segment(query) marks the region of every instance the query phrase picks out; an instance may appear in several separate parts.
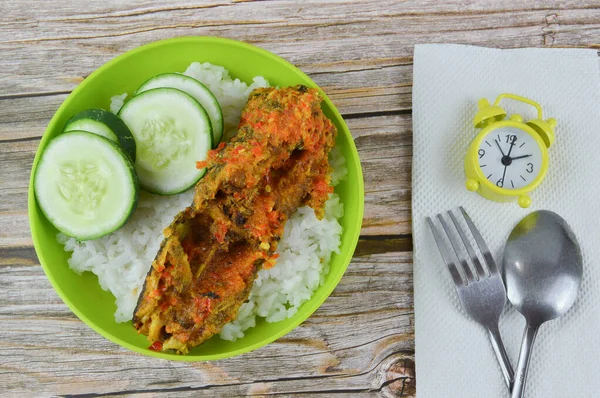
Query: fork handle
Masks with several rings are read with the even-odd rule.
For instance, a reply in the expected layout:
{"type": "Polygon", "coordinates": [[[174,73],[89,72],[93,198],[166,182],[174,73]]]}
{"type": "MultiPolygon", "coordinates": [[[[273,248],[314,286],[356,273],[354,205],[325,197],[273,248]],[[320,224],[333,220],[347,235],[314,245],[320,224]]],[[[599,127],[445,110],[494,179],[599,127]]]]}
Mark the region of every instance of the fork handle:
{"type": "Polygon", "coordinates": [[[493,326],[487,328],[489,335],[491,343],[499,364],[510,393],[512,389],[514,378],[514,372],[509,359],[502,340],[499,330],[497,326],[493,326]]]}

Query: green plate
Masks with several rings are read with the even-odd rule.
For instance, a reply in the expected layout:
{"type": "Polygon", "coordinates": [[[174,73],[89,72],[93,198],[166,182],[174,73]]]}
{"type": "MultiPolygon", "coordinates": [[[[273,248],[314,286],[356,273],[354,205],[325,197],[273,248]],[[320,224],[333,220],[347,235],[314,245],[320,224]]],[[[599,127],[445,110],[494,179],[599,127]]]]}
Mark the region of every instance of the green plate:
{"type": "Polygon", "coordinates": [[[109,109],[110,97],[125,92],[131,94],[150,77],[162,73],[185,70],[190,63],[197,61],[221,65],[230,70],[232,76],[249,83],[257,75],[264,76],[272,85],[285,86],[301,84],[317,88],[315,83],[293,65],[267,51],[242,42],[212,37],[182,37],[155,42],[135,49],[117,57],[101,67],[84,80],[63,103],[51,120],[43,136],[33,163],[28,196],[28,211],[34,245],[41,264],[52,285],[63,300],[78,317],[93,329],[108,339],[124,347],[143,354],[172,360],[193,361],[221,359],[241,354],[263,346],[286,334],[305,320],[321,305],[334,289],[348,266],[356,246],[361,227],[364,202],[364,189],[359,157],[351,135],[344,121],[330,100],[324,95],[323,110],[339,129],[337,143],[345,156],[349,173],[347,179],[335,188],[345,207],[345,214],[341,221],[343,229],[341,253],[332,257],[330,271],[325,282],[292,318],[276,323],[258,322],[256,327],[246,330],[244,338],[231,342],[216,337],[195,348],[187,356],[150,351],[146,337],[137,333],[130,323],[115,323],[113,315],[116,309],[113,296],[100,288],[97,277],[89,272],[79,275],[70,270],[67,263],[68,256],[55,238],[58,231],[45,219],[35,200],[32,181],[40,154],[50,139],[60,133],[66,121],[78,112],[90,108],[109,109]]]}

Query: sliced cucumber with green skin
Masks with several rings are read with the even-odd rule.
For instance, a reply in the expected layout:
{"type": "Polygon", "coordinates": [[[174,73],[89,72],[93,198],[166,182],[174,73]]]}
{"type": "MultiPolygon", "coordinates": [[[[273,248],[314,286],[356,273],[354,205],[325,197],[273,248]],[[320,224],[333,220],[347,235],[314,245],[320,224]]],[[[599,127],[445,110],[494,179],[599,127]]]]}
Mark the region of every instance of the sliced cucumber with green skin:
{"type": "Polygon", "coordinates": [[[221,140],[224,128],[222,111],[217,99],[207,87],[197,80],[191,77],[182,74],[172,73],[168,73],[155,76],[141,85],[135,93],[138,94],[151,89],[160,88],[174,88],[182,91],[188,94],[198,101],[206,111],[210,119],[212,128],[213,138],[213,145],[216,147],[221,140]]]}
{"type": "Polygon", "coordinates": [[[129,129],[123,121],[115,115],[102,109],[92,108],[81,112],[72,117],[66,124],[64,130],[65,132],[72,131],[85,131],[105,137],[119,144],[130,157],[135,161],[136,155],[136,151],[135,142],[129,129]]]}
{"type": "Polygon", "coordinates": [[[84,131],[72,131],[61,134],[49,142],[41,155],[34,177],[34,190],[38,205],[48,220],[59,230],[65,234],[80,240],[94,239],[114,231],[122,226],[134,212],[138,201],[139,187],[137,178],[130,158],[117,144],[104,137],[84,131]]]}
{"type": "Polygon", "coordinates": [[[182,91],[171,88],[156,88],[137,94],[122,107],[118,114],[127,125],[134,136],[137,152],[135,167],[141,187],[153,193],[168,195],[183,192],[195,184],[205,174],[205,169],[196,169],[196,161],[204,160],[212,145],[212,132],[210,120],[205,110],[194,98],[182,91]]]}

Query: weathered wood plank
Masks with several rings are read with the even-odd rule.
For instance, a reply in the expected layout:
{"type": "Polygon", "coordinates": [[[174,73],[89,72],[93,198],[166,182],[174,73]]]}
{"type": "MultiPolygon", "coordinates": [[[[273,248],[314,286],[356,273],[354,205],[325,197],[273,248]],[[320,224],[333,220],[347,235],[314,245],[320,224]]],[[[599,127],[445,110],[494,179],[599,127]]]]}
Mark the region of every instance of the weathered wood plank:
{"type": "Polygon", "coordinates": [[[328,2],[299,3],[273,2],[265,3],[253,2],[211,7],[195,5],[191,2],[179,2],[165,9],[144,2],[132,9],[115,0],[82,9],[76,5],[62,8],[43,3],[47,9],[19,10],[9,7],[0,26],[0,50],[9,62],[0,75],[0,96],[36,92],[70,91],[87,75],[114,56],[142,44],[159,39],[184,35],[215,35],[248,41],[282,56],[314,76],[315,80],[331,92],[333,99],[345,99],[349,102],[340,104],[342,111],[348,113],[406,109],[410,106],[410,65],[413,45],[417,43],[438,42],[465,43],[499,47],[545,46],[594,46],[600,30],[600,12],[593,4],[577,4],[578,9],[566,9],[562,2],[532,6],[524,2],[515,9],[490,4],[474,5],[459,1],[429,4],[430,8],[418,2],[375,1],[355,3],[350,7],[328,2]],[[351,71],[366,72],[358,80],[356,74],[351,71]],[[332,73],[341,75],[331,79],[328,75],[332,73]]]}
{"type": "Polygon", "coordinates": [[[32,140],[41,137],[52,117],[62,103],[67,98],[67,94],[52,95],[14,98],[0,100],[0,146],[4,146],[3,142],[15,140],[32,140]]]}
{"type": "MultiPolygon", "coordinates": [[[[365,212],[362,235],[393,234],[409,234],[411,230],[410,219],[410,199],[412,138],[410,115],[397,115],[351,119],[347,121],[356,143],[362,163],[365,185],[365,212]]],[[[31,165],[40,139],[4,142],[0,144],[0,162],[3,166],[3,172],[0,176],[0,241],[0,246],[19,246],[31,244],[27,212],[27,194],[31,165]]],[[[29,123],[34,138],[39,137],[45,128],[46,119],[33,118],[29,123]]],[[[33,109],[39,108],[37,104],[55,100],[51,97],[34,97],[26,99],[33,109]]],[[[8,136],[11,132],[0,125],[0,136],[8,136]]]]}
{"type": "MultiPolygon", "coordinates": [[[[399,35],[455,31],[463,29],[471,22],[475,21],[478,29],[487,28],[501,29],[513,26],[522,26],[529,21],[542,22],[535,16],[561,15],[567,25],[576,17],[578,22],[594,23],[597,12],[597,3],[572,1],[531,2],[507,5],[491,1],[475,2],[457,0],[440,3],[432,0],[399,2],[393,0],[352,2],[351,6],[344,2],[310,1],[299,3],[271,1],[267,4],[256,2],[215,2],[211,5],[199,4],[190,0],[173,2],[167,6],[151,1],[143,1],[129,4],[116,0],[88,2],[84,8],[75,3],[67,3],[57,8],[51,3],[40,4],[36,7],[23,7],[17,2],[3,6],[5,11],[0,18],[0,33],[12,33],[3,37],[2,43],[15,43],[49,41],[68,39],[129,35],[152,30],[208,27],[212,29],[230,31],[241,25],[248,31],[247,37],[259,42],[275,41],[279,42],[321,39],[330,32],[328,39],[339,37],[365,38],[363,22],[367,24],[369,36],[387,33],[391,25],[384,22],[396,18],[405,18],[408,23],[393,27],[392,32],[399,35]],[[272,26],[286,29],[278,37],[263,33],[272,26]],[[426,26],[427,30],[412,30],[420,26],[426,26]],[[434,24],[430,22],[440,20],[444,23],[434,24]],[[55,29],[60,25],[62,30],[55,29]]],[[[474,30],[471,23],[468,30],[474,30]]]]}
{"type": "Polygon", "coordinates": [[[0,287],[5,294],[0,295],[0,321],[3,326],[0,330],[0,382],[6,390],[16,395],[34,390],[39,394],[75,394],[85,392],[104,394],[147,391],[210,395],[231,396],[250,394],[275,394],[343,392],[355,394],[368,394],[399,386],[406,380],[405,390],[410,391],[413,374],[414,326],[412,308],[412,254],[403,252],[388,252],[355,258],[333,294],[315,314],[299,327],[276,342],[254,352],[234,358],[208,363],[187,364],[165,361],[141,356],[120,348],[94,332],[74,317],[54,292],[39,266],[0,266],[0,287]],[[406,362],[409,366],[405,374],[400,371],[406,362]]]}
{"type": "Polygon", "coordinates": [[[412,120],[409,114],[392,116],[374,117],[348,120],[348,124],[354,137],[361,159],[365,184],[365,213],[362,226],[364,235],[383,235],[408,234],[412,230],[410,209],[411,197],[412,131],[412,120]]]}
{"type": "MultiPolygon", "coordinates": [[[[399,111],[405,111],[411,108],[411,99],[412,63],[407,63],[400,65],[376,67],[354,71],[323,73],[307,71],[309,76],[325,91],[343,115],[347,115],[399,111]]],[[[33,136],[31,123],[38,119],[44,120],[46,125],[66,97],[64,91],[57,94],[36,92],[32,94],[20,94],[16,95],[5,93],[7,88],[0,86],[0,119],[5,125],[1,126],[0,141],[11,138],[23,138],[33,136]],[[44,102],[39,102],[34,99],[43,94],[44,102]],[[32,108],[32,104],[38,105],[32,108]]],[[[83,80],[82,76],[68,89],[67,93],[83,80]]],[[[3,77],[0,70],[0,82],[3,77]]],[[[87,75],[94,70],[90,69],[87,75]]]]}

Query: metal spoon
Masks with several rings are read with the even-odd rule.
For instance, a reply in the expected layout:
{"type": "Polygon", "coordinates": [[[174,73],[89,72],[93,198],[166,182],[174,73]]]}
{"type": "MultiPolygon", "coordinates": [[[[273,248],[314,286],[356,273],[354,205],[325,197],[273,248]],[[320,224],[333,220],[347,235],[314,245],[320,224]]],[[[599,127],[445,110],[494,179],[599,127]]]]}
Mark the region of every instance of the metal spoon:
{"type": "Polygon", "coordinates": [[[539,327],[545,322],[561,316],[567,312],[573,304],[578,293],[582,275],[582,258],[579,245],[572,231],[564,219],[551,211],[537,211],[528,215],[517,224],[509,236],[504,252],[503,273],[509,301],[526,318],[526,327],[523,337],[511,398],[521,398],[523,394],[532,347],[539,327]]]}

